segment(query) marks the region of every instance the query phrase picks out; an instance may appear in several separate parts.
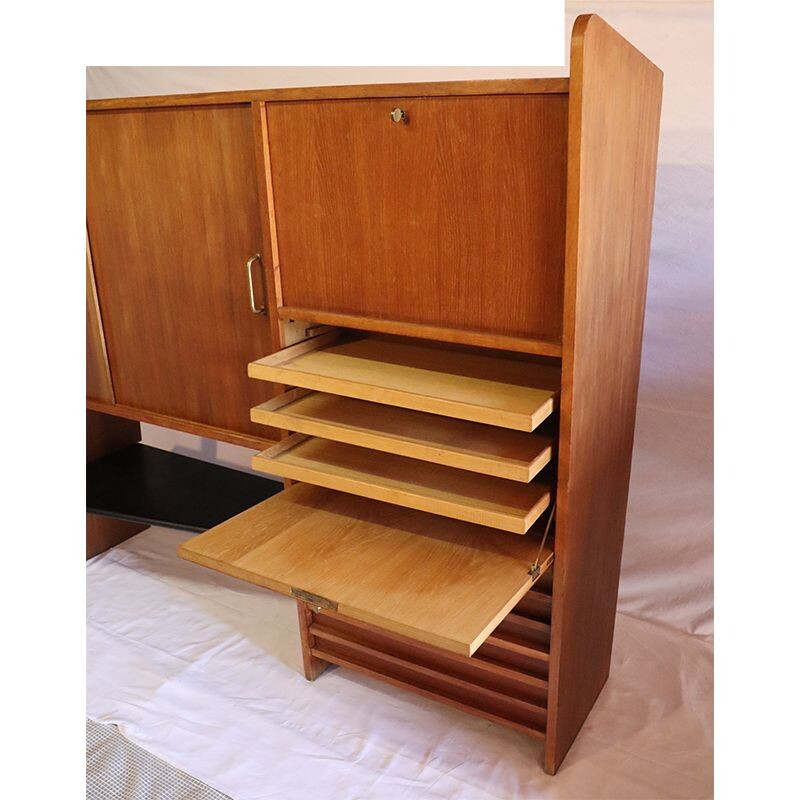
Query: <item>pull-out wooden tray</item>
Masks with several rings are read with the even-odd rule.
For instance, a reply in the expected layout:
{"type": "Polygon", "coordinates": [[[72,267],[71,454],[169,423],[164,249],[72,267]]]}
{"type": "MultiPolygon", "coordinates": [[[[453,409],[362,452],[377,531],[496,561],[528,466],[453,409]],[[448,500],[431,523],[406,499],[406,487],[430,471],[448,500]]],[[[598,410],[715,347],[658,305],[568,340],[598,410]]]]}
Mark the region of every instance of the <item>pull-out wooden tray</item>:
{"type": "Polygon", "coordinates": [[[527,483],[552,459],[553,436],[526,433],[334,395],[300,389],[293,389],[251,410],[251,421],[292,431],[480,473],[527,483]]]}
{"type": "Polygon", "coordinates": [[[375,336],[351,341],[340,341],[337,331],[299,343],[249,365],[248,374],[254,378],[497,426],[530,432],[553,412],[560,376],[558,368],[530,362],[375,336]]]}
{"type": "Polygon", "coordinates": [[[542,574],[553,561],[549,543],[540,552],[541,536],[516,537],[474,525],[361,498],[300,483],[181,545],[180,557],[270,589],[312,601],[317,605],[456,653],[472,656],[534,583],[531,566],[538,561],[542,574]]]}
{"type": "Polygon", "coordinates": [[[519,483],[341,443],[294,433],[281,443],[253,457],[252,466],[259,471],[358,495],[523,535],[550,505],[550,487],[540,483],[519,483]]]}

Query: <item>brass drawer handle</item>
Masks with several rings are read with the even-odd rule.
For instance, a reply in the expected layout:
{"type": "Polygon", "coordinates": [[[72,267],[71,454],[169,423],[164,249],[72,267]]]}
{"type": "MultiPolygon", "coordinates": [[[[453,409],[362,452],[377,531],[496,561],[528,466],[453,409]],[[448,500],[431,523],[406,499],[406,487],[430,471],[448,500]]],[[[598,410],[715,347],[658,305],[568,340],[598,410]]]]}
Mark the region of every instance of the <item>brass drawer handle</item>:
{"type": "Polygon", "coordinates": [[[259,252],[247,260],[247,271],[249,294],[249,300],[251,311],[255,314],[266,314],[266,308],[264,304],[260,307],[256,307],[255,300],[253,280],[252,266],[255,261],[260,261],[261,257],[259,252]]]}
{"type": "Polygon", "coordinates": [[[402,122],[408,125],[409,117],[406,111],[398,107],[390,111],[390,115],[393,122],[397,123],[402,122]]]}

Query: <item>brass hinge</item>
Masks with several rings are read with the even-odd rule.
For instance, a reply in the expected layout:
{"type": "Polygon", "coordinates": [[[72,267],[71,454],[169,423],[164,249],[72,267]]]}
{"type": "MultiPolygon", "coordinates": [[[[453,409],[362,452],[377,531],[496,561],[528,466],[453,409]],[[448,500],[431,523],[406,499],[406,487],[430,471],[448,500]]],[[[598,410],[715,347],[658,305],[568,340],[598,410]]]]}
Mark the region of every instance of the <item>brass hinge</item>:
{"type": "Polygon", "coordinates": [[[335,611],[338,610],[338,603],[323,597],[292,586],[291,592],[292,596],[303,601],[307,602],[318,609],[327,609],[335,611]]]}

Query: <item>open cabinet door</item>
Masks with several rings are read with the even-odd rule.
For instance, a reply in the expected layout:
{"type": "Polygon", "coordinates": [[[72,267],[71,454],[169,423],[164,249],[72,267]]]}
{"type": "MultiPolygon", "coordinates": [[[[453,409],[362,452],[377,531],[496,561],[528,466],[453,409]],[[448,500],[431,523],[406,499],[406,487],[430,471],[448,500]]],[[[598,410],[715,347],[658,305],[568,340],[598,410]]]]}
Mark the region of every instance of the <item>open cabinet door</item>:
{"type": "Polygon", "coordinates": [[[244,580],[315,604],[455,653],[471,656],[552,562],[550,546],[541,547],[543,527],[539,524],[526,536],[519,536],[306,484],[298,484],[187,542],[178,550],[181,557],[244,580]]]}

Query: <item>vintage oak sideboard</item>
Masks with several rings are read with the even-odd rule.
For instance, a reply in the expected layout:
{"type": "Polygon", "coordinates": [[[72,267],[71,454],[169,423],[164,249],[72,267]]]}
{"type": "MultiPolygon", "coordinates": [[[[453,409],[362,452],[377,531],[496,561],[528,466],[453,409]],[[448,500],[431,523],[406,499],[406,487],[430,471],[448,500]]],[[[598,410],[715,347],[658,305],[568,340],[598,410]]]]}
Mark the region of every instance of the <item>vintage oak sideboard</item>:
{"type": "Polygon", "coordinates": [[[89,101],[87,105],[87,303],[88,409],[102,415],[155,423],[258,448],[254,469],[286,479],[286,489],[182,545],[181,557],[297,598],[306,677],[313,679],[330,663],[356,670],[544,739],[544,769],[555,773],[608,677],[631,462],[652,219],[662,72],[595,14],[574,23],[569,78],[287,89],[89,101]]]}

